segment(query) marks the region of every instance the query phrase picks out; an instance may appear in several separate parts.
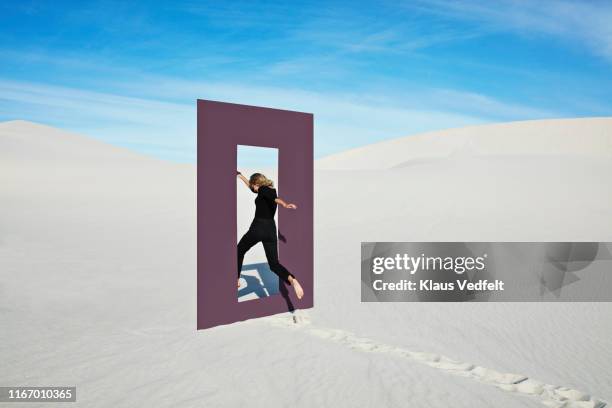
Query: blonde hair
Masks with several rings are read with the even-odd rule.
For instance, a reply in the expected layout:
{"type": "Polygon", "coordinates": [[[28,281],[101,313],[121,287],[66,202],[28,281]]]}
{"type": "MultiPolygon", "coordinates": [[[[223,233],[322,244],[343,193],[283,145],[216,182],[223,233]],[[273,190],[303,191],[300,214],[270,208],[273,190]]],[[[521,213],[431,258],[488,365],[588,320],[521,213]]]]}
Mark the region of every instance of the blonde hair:
{"type": "Polygon", "coordinates": [[[274,185],[273,181],[269,179],[264,175],[260,173],[255,173],[250,176],[249,183],[252,185],[272,187],[273,189],[274,185]]]}

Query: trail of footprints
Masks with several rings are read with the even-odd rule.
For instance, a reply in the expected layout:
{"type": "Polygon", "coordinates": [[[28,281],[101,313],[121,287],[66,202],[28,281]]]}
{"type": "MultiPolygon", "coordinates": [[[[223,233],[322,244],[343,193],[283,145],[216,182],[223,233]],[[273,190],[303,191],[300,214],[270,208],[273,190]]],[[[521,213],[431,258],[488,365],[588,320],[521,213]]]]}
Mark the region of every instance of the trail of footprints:
{"type": "Polygon", "coordinates": [[[298,310],[289,316],[285,315],[274,316],[263,319],[274,326],[300,330],[316,337],[337,343],[349,348],[364,352],[389,354],[403,357],[452,374],[473,379],[480,382],[494,386],[506,391],[528,396],[539,398],[544,405],[555,408],[603,408],[608,406],[606,401],[600,400],[578,390],[543,383],[519,374],[505,373],[468,363],[454,360],[444,356],[430,353],[411,351],[403,348],[380,343],[368,338],[359,337],[349,332],[337,329],[321,328],[312,325],[308,312],[298,310]]]}

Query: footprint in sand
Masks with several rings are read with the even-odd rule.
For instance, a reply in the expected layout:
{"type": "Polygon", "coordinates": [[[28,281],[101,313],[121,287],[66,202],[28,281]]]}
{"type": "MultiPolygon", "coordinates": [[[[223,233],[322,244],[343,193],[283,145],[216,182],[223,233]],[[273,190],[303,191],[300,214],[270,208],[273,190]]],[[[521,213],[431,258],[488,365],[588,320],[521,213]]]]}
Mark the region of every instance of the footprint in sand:
{"type": "Polygon", "coordinates": [[[260,319],[274,326],[303,331],[308,334],[323,340],[330,341],[361,352],[393,354],[427,365],[435,369],[447,372],[456,375],[473,379],[482,383],[495,386],[505,391],[538,398],[546,406],[556,408],[603,408],[607,406],[607,402],[577,390],[543,383],[532,379],[525,375],[510,373],[505,373],[431,353],[412,351],[399,347],[383,344],[371,339],[357,336],[347,331],[337,329],[318,327],[313,325],[308,311],[298,310],[293,313],[273,316],[260,319]]]}

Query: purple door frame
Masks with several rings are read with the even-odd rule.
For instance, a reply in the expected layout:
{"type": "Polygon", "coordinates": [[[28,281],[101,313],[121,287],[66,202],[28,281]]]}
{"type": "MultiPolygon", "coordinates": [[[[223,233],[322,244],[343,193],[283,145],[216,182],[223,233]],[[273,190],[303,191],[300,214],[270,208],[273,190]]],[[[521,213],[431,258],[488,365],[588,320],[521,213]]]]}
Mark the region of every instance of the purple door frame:
{"type": "Polygon", "coordinates": [[[197,100],[197,330],[249,319],[300,309],[313,307],[313,114],[204,100],[197,100]],[[278,207],[279,232],[284,238],[279,240],[279,261],[299,280],[305,291],[305,296],[298,301],[291,288],[280,282],[280,294],[252,301],[238,302],[236,283],[237,272],[236,185],[237,145],[278,148],[278,184],[282,187],[281,198],[297,204],[298,210],[290,211],[278,207]]]}

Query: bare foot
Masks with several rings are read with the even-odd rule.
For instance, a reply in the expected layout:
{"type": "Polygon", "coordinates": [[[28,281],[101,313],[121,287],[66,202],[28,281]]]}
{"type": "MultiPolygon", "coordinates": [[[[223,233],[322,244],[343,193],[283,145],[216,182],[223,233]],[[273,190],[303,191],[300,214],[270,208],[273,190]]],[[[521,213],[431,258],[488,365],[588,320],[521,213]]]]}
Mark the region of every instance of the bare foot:
{"type": "Polygon", "coordinates": [[[304,292],[303,289],[297,279],[293,278],[291,284],[291,285],[294,289],[296,295],[298,299],[300,299],[304,296],[304,292]]]}

